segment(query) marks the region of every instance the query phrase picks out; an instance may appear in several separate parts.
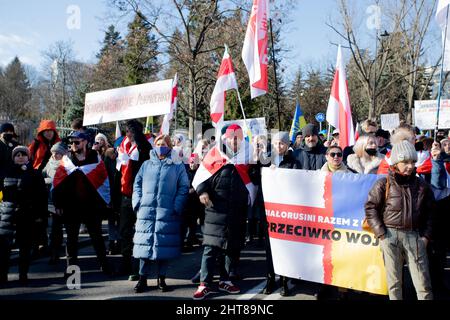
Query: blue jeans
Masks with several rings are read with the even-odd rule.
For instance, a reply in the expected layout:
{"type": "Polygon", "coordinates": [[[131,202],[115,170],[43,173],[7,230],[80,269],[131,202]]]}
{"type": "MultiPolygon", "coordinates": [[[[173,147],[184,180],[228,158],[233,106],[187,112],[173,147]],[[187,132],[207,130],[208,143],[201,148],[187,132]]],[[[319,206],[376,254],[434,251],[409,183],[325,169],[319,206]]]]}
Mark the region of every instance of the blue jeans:
{"type": "Polygon", "coordinates": [[[230,270],[234,270],[234,266],[236,265],[237,261],[235,257],[229,252],[225,250],[218,247],[211,246],[205,245],[201,264],[200,279],[201,283],[206,283],[209,287],[212,283],[213,279],[216,260],[218,261],[220,270],[219,269],[220,281],[229,281],[229,276],[230,270]]]}
{"type": "Polygon", "coordinates": [[[150,273],[150,268],[152,263],[156,263],[157,275],[159,277],[165,277],[166,275],[169,264],[169,260],[155,260],[143,259],[141,258],[140,260],[139,275],[144,276],[148,276],[150,273]]]}

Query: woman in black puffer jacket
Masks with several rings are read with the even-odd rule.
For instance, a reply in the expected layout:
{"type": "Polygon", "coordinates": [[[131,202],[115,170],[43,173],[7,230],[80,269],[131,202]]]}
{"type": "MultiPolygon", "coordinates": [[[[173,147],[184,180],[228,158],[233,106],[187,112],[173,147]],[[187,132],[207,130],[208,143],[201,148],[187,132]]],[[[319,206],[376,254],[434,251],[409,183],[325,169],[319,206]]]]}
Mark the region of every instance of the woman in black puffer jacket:
{"type": "Polygon", "coordinates": [[[19,247],[19,281],[24,285],[28,280],[27,276],[30,263],[30,254],[32,247],[33,232],[37,223],[45,218],[47,213],[47,192],[43,176],[36,170],[34,170],[29,162],[29,152],[27,147],[19,146],[14,149],[12,153],[14,164],[10,170],[6,173],[5,177],[0,183],[0,189],[3,193],[3,202],[0,203],[0,283],[6,283],[8,274],[10,253],[14,237],[19,247]]]}

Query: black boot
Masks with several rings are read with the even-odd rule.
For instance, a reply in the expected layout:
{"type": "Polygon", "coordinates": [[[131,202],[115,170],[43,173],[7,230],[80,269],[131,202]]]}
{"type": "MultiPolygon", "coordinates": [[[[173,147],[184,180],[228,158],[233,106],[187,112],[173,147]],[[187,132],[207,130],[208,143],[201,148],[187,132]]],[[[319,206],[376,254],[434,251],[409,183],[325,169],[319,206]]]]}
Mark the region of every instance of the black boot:
{"type": "Polygon", "coordinates": [[[134,289],[135,293],[141,293],[148,289],[147,284],[147,277],[145,276],[141,276],[140,275],[139,280],[134,289]]]}
{"type": "Polygon", "coordinates": [[[165,276],[159,276],[157,280],[157,283],[158,289],[162,291],[162,292],[166,292],[168,291],[168,287],[165,282],[165,276]]]}
{"type": "Polygon", "coordinates": [[[268,295],[272,293],[273,293],[274,290],[276,285],[275,282],[275,275],[273,274],[268,274],[267,276],[266,285],[263,292],[264,294],[268,295]]]}
{"type": "Polygon", "coordinates": [[[283,296],[288,296],[290,295],[290,291],[288,285],[288,278],[283,276],[280,277],[281,286],[281,290],[280,295],[283,296]]]}

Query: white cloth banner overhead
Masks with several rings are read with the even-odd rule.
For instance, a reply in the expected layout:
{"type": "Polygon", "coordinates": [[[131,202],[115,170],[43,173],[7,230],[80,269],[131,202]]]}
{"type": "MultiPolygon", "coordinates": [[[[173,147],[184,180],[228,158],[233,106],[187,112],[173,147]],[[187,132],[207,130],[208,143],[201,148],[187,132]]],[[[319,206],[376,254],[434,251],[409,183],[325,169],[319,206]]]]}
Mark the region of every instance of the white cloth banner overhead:
{"type": "Polygon", "coordinates": [[[450,5],[450,0],[439,0],[437,7],[436,16],[436,20],[441,28],[442,32],[443,46],[445,43],[444,62],[444,71],[450,71],[450,30],[448,30],[448,26],[447,11],[450,5]],[[447,27],[447,35],[445,38],[446,29],[447,27]]]}
{"type": "Polygon", "coordinates": [[[100,124],[117,121],[139,118],[151,116],[164,115],[170,113],[172,99],[172,87],[173,79],[156,82],[91,93],[86,94],[83,126],[100,124]]]}
{"type": "MultiPolygon", "coordinates": [[[[422,130],[434,130],[436,125],[437,113],[437,100],[430,100],[428,101],[415,101],[415,108],[414,112],[415,116],[415,126],[422,130]]],[[[450,129],[450,100],[441,100],[440,112],[439,121],[439,129],[450,129]]]]}

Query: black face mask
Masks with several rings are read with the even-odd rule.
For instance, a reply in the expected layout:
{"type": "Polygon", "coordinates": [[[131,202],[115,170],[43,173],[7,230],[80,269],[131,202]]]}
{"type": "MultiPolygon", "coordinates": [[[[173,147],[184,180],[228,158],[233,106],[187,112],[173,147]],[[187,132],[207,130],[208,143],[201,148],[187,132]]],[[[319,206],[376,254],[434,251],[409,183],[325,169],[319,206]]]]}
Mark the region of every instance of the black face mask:
{"type": "Polygon", "coordinates": [[[13,140],[14,136],[15,135],[11,134],[7,133],[9,134],[3,134],[3,136],[4,140],[9,142],[13,140]]]}
{"type": "Polygon", "coordinates": [[[365,152],[370,156],[375,156],[377,153],[377,149],[365,149],[365,152]]]}

